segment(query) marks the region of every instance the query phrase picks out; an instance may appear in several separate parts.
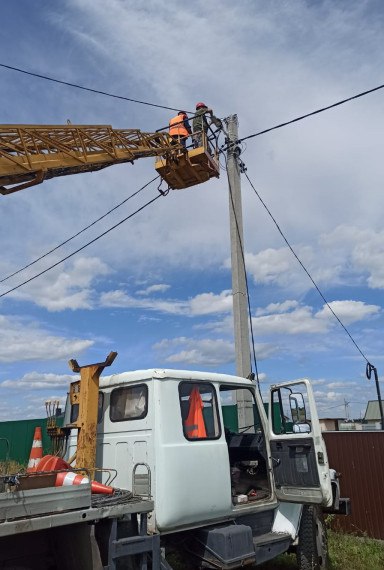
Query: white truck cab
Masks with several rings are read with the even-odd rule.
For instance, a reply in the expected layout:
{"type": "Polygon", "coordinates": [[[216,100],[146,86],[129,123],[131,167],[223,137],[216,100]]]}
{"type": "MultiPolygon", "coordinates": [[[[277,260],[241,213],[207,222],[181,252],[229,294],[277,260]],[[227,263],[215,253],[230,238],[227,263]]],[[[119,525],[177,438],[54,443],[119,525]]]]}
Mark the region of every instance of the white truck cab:
{"type": "MultiPolygon", "coordinates": [[[[272,386],[268,416],[254,381],[224,374],[161,369],[150,369],[116,374],[100,379],[96,466],[101,470],[98,477],[101,483],[111,484],[108,473],[102,469],[116,470],[113,485],[152,499],[155,507],[148,520],[148,532],[160,534],[170,544],[172,536],[184,534],[203,567],[236,568],[245,563],[261,563],[285,551],[297,540],[304,504],[331,507],[334,500],[339,498],[338,482],[331,478],[325,446],[321,433],[312,389],[308,379],[272,386]],[[247,402],[250,425],[239,428],[238,412],[239,402],[247,402]]],[[[76,439],[72,436],[67,454],[68,458],[75,452],[76,439]]],[[[76,409],[66,411],[66,422],[73,421],[76,409]]],[[[326,559],[324,553],[315,555],[326,559]]]]}

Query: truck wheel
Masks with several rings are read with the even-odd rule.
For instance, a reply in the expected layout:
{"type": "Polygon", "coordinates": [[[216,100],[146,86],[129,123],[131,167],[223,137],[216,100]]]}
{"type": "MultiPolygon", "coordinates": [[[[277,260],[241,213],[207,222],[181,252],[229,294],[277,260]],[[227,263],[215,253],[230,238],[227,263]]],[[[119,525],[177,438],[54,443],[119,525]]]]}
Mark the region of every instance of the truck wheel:
{"type": "Polygon", "coordinates": [[[299,570],[326,570],[329,568],[328,549],[327,534],[323,515],[319,507],[311,505],[304,505],[302,515],[300,526],[297,550],[297,561],[299,570]]]}

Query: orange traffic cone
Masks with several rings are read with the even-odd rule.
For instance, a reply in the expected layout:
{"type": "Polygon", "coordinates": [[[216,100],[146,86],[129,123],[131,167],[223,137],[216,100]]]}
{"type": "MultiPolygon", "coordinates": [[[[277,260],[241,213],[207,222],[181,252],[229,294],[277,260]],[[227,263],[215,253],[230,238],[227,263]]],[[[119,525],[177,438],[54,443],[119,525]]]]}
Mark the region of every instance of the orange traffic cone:
{"type": "Polygon", "coordinates": [[[27,472],[32,472],[36,471],[37,464],[39,463],[42,458],[42,436],[41,427],[36,427],[34,433],[34,437],[27,468],[27,472]]]}
{"type": "Polygon", "coordinates": [[[70,465],[60,457],[56,456],[49,455],[45,455],[38,463],[36,467],[36,472],[45,472],[63,470],[70,469],[70,465]]]}
{"type": "Polygon", "coordinates": [[[89,481],[88,477],[72,472],[68,471],[66,472],[61,472],[57,474],[55,485],[56,487],[61,486],[86,484],[90,482],[91,486],[91,493],[114,494],[114,488],[94,481],[89,481]]]}

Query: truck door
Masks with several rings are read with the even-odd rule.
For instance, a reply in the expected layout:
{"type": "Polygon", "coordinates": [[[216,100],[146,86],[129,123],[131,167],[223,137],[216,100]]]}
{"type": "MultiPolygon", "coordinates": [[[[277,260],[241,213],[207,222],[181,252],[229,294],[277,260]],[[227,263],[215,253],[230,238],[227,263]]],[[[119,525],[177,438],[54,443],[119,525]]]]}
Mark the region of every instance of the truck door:
{"type": "Polygon", "coordinates": [[[286,502],[318,504],[329,507],[332,503],[332,490],[326,448],[322,436],[312,388],[308,380],[303,379],[295,382],[272,385],[270,389],[269,415],[270,445],[277,499],[286,502]]]}

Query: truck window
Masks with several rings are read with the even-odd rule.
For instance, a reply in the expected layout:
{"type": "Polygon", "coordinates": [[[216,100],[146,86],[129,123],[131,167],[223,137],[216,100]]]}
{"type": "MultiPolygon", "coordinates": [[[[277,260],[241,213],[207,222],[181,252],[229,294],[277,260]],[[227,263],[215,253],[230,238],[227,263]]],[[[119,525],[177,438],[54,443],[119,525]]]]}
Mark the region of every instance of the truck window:
{"type": "Polygon", "coordinates": [[[312,431],[306,385],[303,383],[288,387],[281,387],[272,391],[272,422],[273,432],[276,434],[309,433],[312,431]]]}
{"type": "Polygon", "coordinates": [[[252,390],[230,386],[220,386],[220,396],[224,425],[226,434],[237,434],[244,433],[248,434],[255,433],[259,433],[262,431],[260,418],[252,390]],[[248,401],[247,406],[248,411],[245,416],[250,421],[245,425],[239,427],[239,408],[244,400],[248,401]]]}
{"type": "MultiPolygon", "coordinates": [[[[98,413],[97,424],[101,423],[103,416],[104,394],[103,392],[99,392],[98,399],[98,413]]],[[[79,404],[73,404],[71,407],[70,422],[73,423],[77,421],[79,412],[79,404]]]]}
{"type": "Polygon", "coordinates": [[[261,501],[271,497],[271,490],[266,443],[258,407],[253,390],[245,387],[222,385],[220,389],[220,401],[225,431],[225,437],[228,448],[232,495],[232,501],[235,506],[243,502],[248,503],[252,501],[261,501]]]}
{"type": "Polygon", "coordinates": [[[144,384],[133,386],[126,386],[114,389],[111,393],[110,400],[110,418],[112,422],[142,419],[147,415],[148,407],[148,387],[144,384]]]}
{"type": "Polygon", "coordinates": [[[183,432],[186,439],[191,440],[214,439],[219,438],[221,434],[217,406],[217,401],[214,388],[211,384],[203,382],[194,383],[188,382],[181,382],[179,386],[179,395],[183,432]]]}

